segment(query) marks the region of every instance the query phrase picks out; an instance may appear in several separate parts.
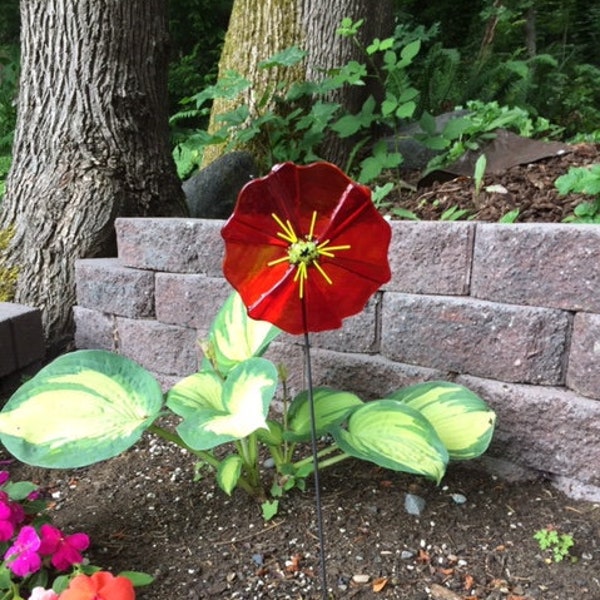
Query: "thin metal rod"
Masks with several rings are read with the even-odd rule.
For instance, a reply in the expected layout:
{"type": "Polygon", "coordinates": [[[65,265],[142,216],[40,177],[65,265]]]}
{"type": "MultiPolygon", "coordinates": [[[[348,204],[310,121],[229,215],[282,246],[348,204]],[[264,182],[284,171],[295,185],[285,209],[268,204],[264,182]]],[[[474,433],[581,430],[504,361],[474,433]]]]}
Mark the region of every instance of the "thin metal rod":
{"type": "Polygon", "coordinates": [[[311,441],[314,473],[313,475],[314,479],[317,525],[320,550],[320,566],[322,585],[322,596],[323,600],[328,600],[327,574],[326,569],[325,545],[320,484],[318,462],[318,455],[315,408],[314,403],[312,373],[310,351],[310,343],[307,324],[306,303],[302,298],[302,307],[304,331],[304,347],[306,366],[307,387],[311,426],[311,441]]]}

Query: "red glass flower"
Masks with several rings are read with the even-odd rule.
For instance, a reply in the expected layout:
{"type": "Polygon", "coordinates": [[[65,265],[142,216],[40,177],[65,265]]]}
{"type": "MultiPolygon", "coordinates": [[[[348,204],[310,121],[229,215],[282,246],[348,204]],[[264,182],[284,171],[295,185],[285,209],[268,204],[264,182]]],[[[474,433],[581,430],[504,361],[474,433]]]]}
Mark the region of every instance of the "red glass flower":
{"type": "Polygon", "coordinates": [[[369,189],[352,181],[339,169],[330,163],[320,162],[304,166],[286,163],[275,166],[268,175],[248,183],[240,192],[234,212],[222,230],[226,251],[223,270],[226,278],[239,293],[252,318],[267,321],[292,334],[340,328],[343,319],[361,311],[371,295],[390,279],[391,275],[387,256],[391,233],[390,227],[374,206],[369,189]]]}

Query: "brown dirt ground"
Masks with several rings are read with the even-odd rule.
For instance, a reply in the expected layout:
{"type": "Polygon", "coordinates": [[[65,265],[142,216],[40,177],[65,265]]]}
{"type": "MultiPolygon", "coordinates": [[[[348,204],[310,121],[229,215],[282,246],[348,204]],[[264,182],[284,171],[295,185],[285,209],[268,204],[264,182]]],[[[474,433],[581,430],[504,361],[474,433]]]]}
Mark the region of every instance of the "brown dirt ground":
{"type": "MultiPolygon", "coordinates": [[[[451,465],[440,486],[418,477],[387,471],[365,462],[349,460],[321,472],[328,580],[331,598],[426,600],[597,600],[600,596],[600,504],[570,501],[543,479],[510,483],[463,465],[451,465]],[[556,563],[538,546],[533,533],[548,526],[573,537],[576,543],[569,559],[556,563]],[[419,494],[427,504],[419,517],[409,515],[404,508],[406,493],[419,494]],[[452,494],[462,494],[467,501],[457,505],[452,494]],[[353,577],[363,575],[367,581],[354,582],[353,577]]],[[[305,493],[295,490],[286,496],[275,519],[264,523],[257,503],[239,490],[230,499],[219,490],[210,476],[194,482],[194,459],[184,451],[147,435],[136,447],[114,459],[88,468],[69,471],[51,471],[17,465],[12,470],[14,478],[37,480],[51,495],[53,521],[68,531],[87,531],[93,540],[90,562],[114,571],[132,569],[154,574],[156,582],[138,592],[138,600],[235,598],[244,599],[319,599],[319,574],[313,487],[310,482],[305,493]]]]}
{"type": "MultiPolygon", "coordinates": [[[[386,471],[359,461],[347,461],[322,472],[328,584],[332,598],[427,600],[600,600],[600,505],[569,500],[542,478],[523,482],[505,482],[466,465],[451,465],[440,487],[417,477],[386,471]],[[556,564],[532,537],[537,530],[550,526],[574,538],[572,557],[556,564]],[[405,494],[417,493],[428,502],[420,517],[408,515],[404,508],[405,494]],[[467,500],[458,505],[451,495],[462,494],[467,500]]],[[[48,471],[15,464],[12,470],[14,479],[32,479],[42,484],[51,496],[54,522],[70,531],[87,531],[93,540],[90,562],[115,571],[130,569],[148,572],[156,577],[154,584],[139,591],[138,600],[234,598],[320,599],[314,500],[310,481],[306,492],[292,491],[283,501],[278,515],[271,522],[263,522],[258,504],[239,490],[230,498],[221,493],[210,475],[196,482],[193,456],[146,435],[142,442],[120,457],[88,468],[69,471],[48,471]]],[[[510,193],[473,195],[473,181],[463,178],[411,192],[404,189],[392,199],[393,204],[415,211],[421,219],[436,219],[449,207],[467,208],[476,219],[494,221],[517,206],[521,208],[520,222],[560,222],[584,196],[558,196],[552,183],[571,166],[600,162],[599,146],[579,145],[569,154],[510,169],[501,177],[487,178],[485,184],[503,184],[510,193]]]]}

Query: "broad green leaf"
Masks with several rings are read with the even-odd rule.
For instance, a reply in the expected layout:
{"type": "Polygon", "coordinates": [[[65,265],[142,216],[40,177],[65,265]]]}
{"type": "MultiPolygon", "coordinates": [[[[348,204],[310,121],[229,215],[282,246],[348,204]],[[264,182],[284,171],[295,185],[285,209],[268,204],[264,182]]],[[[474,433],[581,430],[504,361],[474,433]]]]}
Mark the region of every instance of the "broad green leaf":
{"type": "Polygon", "coordinates": [[[443,135],[445,139],[451,140],[458,139],[466,131],[472,126],[472,122],[468,118],[462,117],[457,117],[449,120],[446,124],[443,130],[443,135]]]}
{"type": "Polygon", "coordinates": [[[398,391],[392,397],[417,410],[431,423],[448,451],[450,458],[454,460],[475,458],[485,452],[492,438],[496,415],[478,395],[463,386],[451,382],[435,381],[417,384],[398,391]]]}
{"type": "Polygon", "coordinates": [[[306,56],[307,52],[295,46],[291,46],[273,55],[267,59],[259,62],[259,68],[267,69],[275,67],[290,67],[295,65],[302,61],[306,56]]]}
{"type": "Polygon", "coordinates": [[[419,53],[421,45],[421,41],[422,40],[418,39],[411,42],[404,47],[401,52],[401,59],[399,66],[403,67],[409,65],[412,61],[415,56],[419,53]]]}
{"type": "Polygon", "coordinates": [[[33,492],[37,490],[39,486],[31,482],[26,481],[16,482],[9,482],[4,485],[2,489],[7,493],[11,500],[19,501],[24,500],[33,492]]]}
{"type": "Polygon", "coordinates": [[[283,426],[279,422],[271,420],[266,421],[267,429],[259,429],[256,433],[257,437],[260,442],[269,446],[280,446],[283,441],[283,426]]]}
{"type": "Polygon", "coordinates": [[[385,468],[428,476],[439,483],[444,474],[448,458],[448,453],[432,426],[419,412],[403,403],[391,398],[366,403],[353,411],[349,416],[346,428],[336,425],[331,431],[338,446],[349,455],[372,462],[385,468]]]}
{"type": "Polygon", "coordinates": [[[395,113],[396,117],[400,119],[404,119],[412,117],[413,114],[416,109],[416,103],[413,101],[409,101],[401,104],[398,108],[395,113]]]}
{"type": "MultiPolygon", "coordinates": [[[[203,403],[206,398],[198,402],[197,410],[188,410],[191,405],[183,403],[181,397],[169,398],[169,407],[185,413],[183,422],[177,427],[177,431],[185,443],[197,450],[206,450],[227,442],[244,438],[259,429],[267,427],[266,418],[271,400],[275,391],[278,379],[277,370],[271,362],[262,358],[250,358],[231,370],[227,379],[221,383],[221,395],[220,402],[211,405],[203,403]],[[223,408],[215,408],[218,404],[223,408]]],[[[211,389],[211,394],[216,393],[211,389]]]]}
{"type": "Polygon", "coordinates": [[[215,373],[209,370],[205,370],[187,377],[176,384],[169,391],[167,395],[167,407],[171,409],[177,415],[187,418],[194,414],[198,409],[213,409],[216,411],[225,411],[222,398],[222,386],[223,380],[215,373]]]}
{"type": "MultiPolygon", "coordinates": [[[[351,393],[322,387],[313,389],[313,398],[315,410],[315,417],[317,428],[317,436],[328,432],[333,425],[341,422],[353,408],[364,403],[359,397],[351,393]]],[[[290,405],[288,413],[288,431],[283,434],[285,439],[292,441],[305,441],[311,439],[311,431],[310,408],[307,391],[303,391],[295,397],[290,405]]]]}
{"type": "Polygon", "coordinates": [[[243,463],[243,461],[239,455],[234,454],[226,457],[219,465],[216,476],[218,485],[227,495],[231,495],[236,486],[241,474],[243,463]]]}
{"type": "Polygon", "coordinates": [[[219,372],[225,377],[232,368],[249,358],[262,355],[270,343],[280,332],[278,328],[267,322],[252,319],[248,317],[246,308],[237,292],[233,292],[226,301],[213,322],[209,336],[209,340],[219,372]]]}
{"type": "Polygon", "coordinates": [[[141,436],[143,432],[157,417],[163,403],[163,395],[159,384],[151,374],[130,359],[103,350],[83,350],[60,356],[17,390],[0,413],[0,439],[9,451],[22,462],[43,467],[70,468],[85,466],[116,456],[134,444],[141,436]]]}

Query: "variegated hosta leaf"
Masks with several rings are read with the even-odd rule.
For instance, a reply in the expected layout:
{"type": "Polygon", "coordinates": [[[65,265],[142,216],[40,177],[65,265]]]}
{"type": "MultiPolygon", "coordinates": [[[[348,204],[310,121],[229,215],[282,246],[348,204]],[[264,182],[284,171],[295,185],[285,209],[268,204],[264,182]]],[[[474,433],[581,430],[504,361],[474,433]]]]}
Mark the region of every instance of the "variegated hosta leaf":
{"type": "Polygon", "coordinates": [[[173,411],[174,413],[186,418],[194,414],[198,409],[212,409],[218,411],[225,411],[222,396],[222,379],[213,371],[201,371],[185,378],[174,385],[169,391],[167,395],[167,407],[173,411]]]}
{"type": "MultiPolygon", "coordinates": [[[[317,431],[317,435],[322,435],[330,430],[332,425],[341,422],[352,409],[364,402],[353,393],[321,387],[323,388],[314,388],[313,393],[317,431]]],[[[284,434],[285,439],[292,441],[305,441],[311,439],[311,430],[310,409],[307,391],[303,391],[295,397],[290,405],[288,413],[288,430],[284,434]]]]}
{"type": "Polygon", "coordinates": [[[236,486],[241,474],[243,462],[240,456],[236,454],[226,457],[219,465],[216,478],[219,486],[227,495],[231,495],[236,486]]]}
{"type": "Polygon", "coordinates": [[[396,400],[384,399],[366,403],[355,409],[349,416],[346,429],[336,425],[332,431],[335,440],[341,449],[352,456],[369,461],[386,468],[394,470],[420,474],[431,478],[438,482],[443,478],[448,460],[448,453],[432,426],[419,412],[396,400]]]}
{"type": "Polygon", "coordinates": [[[22,462],[42,467],[73,468],[87,465],[116,456],[134,444],[146,429],[156,418],[162,407],[163,395],[159,384],[150,373],[134,362],[122,356],[100,350],[83,350],[60,356],[17,390],[0,413],[0,439],[7,449],[22,462]]]}
{"type": "Polygon", "coordinates": [[[224,382],[217,379],[207,379],[210,389],[206,395],[201,388],[195,392],[187,386],[184,396],[178,390],[177,395],[168,397],[168,407],[184,417],[184,421],[177,427],[177,431],[185,443],[197,450],[206,450],[227,442],[244,438],[259,429],[267,427],[266,420],[270,403],[277,385],[278,377],[276,367],[269,361],[262,358],[251,358],[233,368],[224,382]],[[219,382],[220,390],[220,400],[216,400],[215,380],[219,382]],[[192,401],[196,402],[197,408],[193,409],[192,401]]]}
{"type": "Polygon", "coordinates": [[[219,372],[225,376],[238,364],[249,358],[261,356],[267,348],[271,341],[280,333],[279,329],[270,323],[249,318],[246,308],[237,292],[233,292],[224,304],[213,322],[209,336],[209,341],[219,372]]]}
{"type": "Polygon", "coordinates": [[[496,415],[478,395],[463,386],[451,382],[433,381],[414,385],[398,391],[392,397],[419,411],[432,425],[448,451],[450,458],[454,460],[469,459],[479,456],[488,448],[494,430],[496,415]]]}

